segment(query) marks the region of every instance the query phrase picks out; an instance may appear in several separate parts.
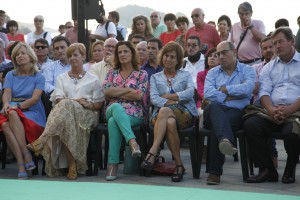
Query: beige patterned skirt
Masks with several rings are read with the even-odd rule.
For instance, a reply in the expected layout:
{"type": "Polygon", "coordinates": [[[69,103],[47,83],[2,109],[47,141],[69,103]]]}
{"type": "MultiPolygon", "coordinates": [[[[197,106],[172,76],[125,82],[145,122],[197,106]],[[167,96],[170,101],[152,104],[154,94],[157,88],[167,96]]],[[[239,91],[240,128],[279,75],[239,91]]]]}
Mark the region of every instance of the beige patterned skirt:
{"type": "Polygon", "coordinates": [[[56,176],[63,175],[63,169],[68,167],[66,150],[65,148],[67,147],[76,161],[77,165],[77,172],[84,175],[87,168],[86,157],[87,151],[90,135],[90,130],[97,125],[98,121],[98,112],[85,109],[77,102],[73,100],[68,99],[64,99],[54,106],[48,118],[45,130],[41,137],[45,137],[48,138],[44,148],[42,154],[46,162],[45,172],[48,176],[52,177],[56,176]]]}

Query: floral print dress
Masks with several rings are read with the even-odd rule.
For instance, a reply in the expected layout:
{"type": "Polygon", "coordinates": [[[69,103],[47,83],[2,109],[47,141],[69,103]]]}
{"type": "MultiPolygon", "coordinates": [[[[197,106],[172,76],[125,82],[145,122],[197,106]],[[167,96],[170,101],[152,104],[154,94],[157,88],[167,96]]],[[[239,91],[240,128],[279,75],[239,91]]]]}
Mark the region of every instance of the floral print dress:
{"type": "MultiPolygon", "coordinates": [[[[148,87],[148,76],[147,72],[143,70],[137,71],[136,70],[132,71],[130,75],[125,79],[121,76],[120,71],[119,69],[113,69],[108,72],[108,73],[103,83],[104,90],[110,87],[130,88],[134,89],[140,94],[142,94],[143,98],[141,99],[145,99],[144,96],[148,87]]],[[[119,98],[111,98],[107,99],[108,103],[106,107],[106,110],[111,104],[116,103],[118,103],[122,105],[128,115],[138,118],[142,119],[144,115],[143,100],[139,101],[132,101],[126,100],[119,98]]]]}

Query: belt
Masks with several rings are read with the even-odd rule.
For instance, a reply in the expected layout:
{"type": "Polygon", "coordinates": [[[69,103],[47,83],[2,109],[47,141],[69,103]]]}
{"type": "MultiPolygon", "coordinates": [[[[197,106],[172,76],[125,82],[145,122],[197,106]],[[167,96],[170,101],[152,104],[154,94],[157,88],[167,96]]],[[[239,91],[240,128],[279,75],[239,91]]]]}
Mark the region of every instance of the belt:
{"type": "Polygon", "coordinates": [[[259,60],[261,60],[261,58],[255,58],[255,59],[243,61],[238,61],[245,64],[249,64],[255,62],[259,60]]]}

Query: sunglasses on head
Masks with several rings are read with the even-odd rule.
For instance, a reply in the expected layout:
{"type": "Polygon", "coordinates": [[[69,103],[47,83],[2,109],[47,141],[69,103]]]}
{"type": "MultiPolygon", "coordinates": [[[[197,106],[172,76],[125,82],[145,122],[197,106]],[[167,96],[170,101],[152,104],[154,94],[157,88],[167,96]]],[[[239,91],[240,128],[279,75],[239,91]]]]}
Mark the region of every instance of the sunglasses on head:
{"type": "Polygon", "coordinates": [[[35,46],[35,49],[43,49],[47,48],[47,46],[35,46]]]}
{"type": "Polygon", "coordinates": [[[199,16],[199,14],[194,14],[196,15],[191,15],[191,18],[195,18],[193,17],[198,18],[199,16]]]}

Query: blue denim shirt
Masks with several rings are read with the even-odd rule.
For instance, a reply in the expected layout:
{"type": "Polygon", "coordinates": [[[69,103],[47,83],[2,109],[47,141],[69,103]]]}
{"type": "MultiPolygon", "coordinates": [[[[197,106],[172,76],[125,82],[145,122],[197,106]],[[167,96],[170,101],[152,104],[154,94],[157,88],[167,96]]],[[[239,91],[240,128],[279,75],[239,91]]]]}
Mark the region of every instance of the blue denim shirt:
{"type": "MultiPolygon", "coordinates": [[[[194,92],[194,84],[191,76],[189,72],[181,70],[177,70],[176,76],[171,80],[172,84],[172,88],[179,98],[179,103],[184,105],[191,113],[192,115],[197,116],[198,116],[198,114],[195,102],[193,98],[194,92]]],[[[170,93],[170,89],[168,86],[168,82],[166,77],[164,74],[164,70],[160,72],[152,75],[150,81],[150,97],[151,101],[154,106],[153,114],[154,113],[156,113],[159,108],[164,107],[164,106],[168,99],[160,97],[164,94],[169,93],[170,93]]]]}
{"type": "Polygon", "coordinates": [[[205,80],[204,91],[204,98],[208,99],[214,102],[217,102],[228,107],[242,109],[249,104],[255,84],[256,77],[256,73],[253,67],[237,62],[236,69],[230,76],[224,71],[220,65],[215,67],[210,70],[207,75],[205,80]],[[226,86],[229,95],[234,97],[236,99],[227,101],[225,100],[227,95],[218,89],[222,86],[226,86]]]}

